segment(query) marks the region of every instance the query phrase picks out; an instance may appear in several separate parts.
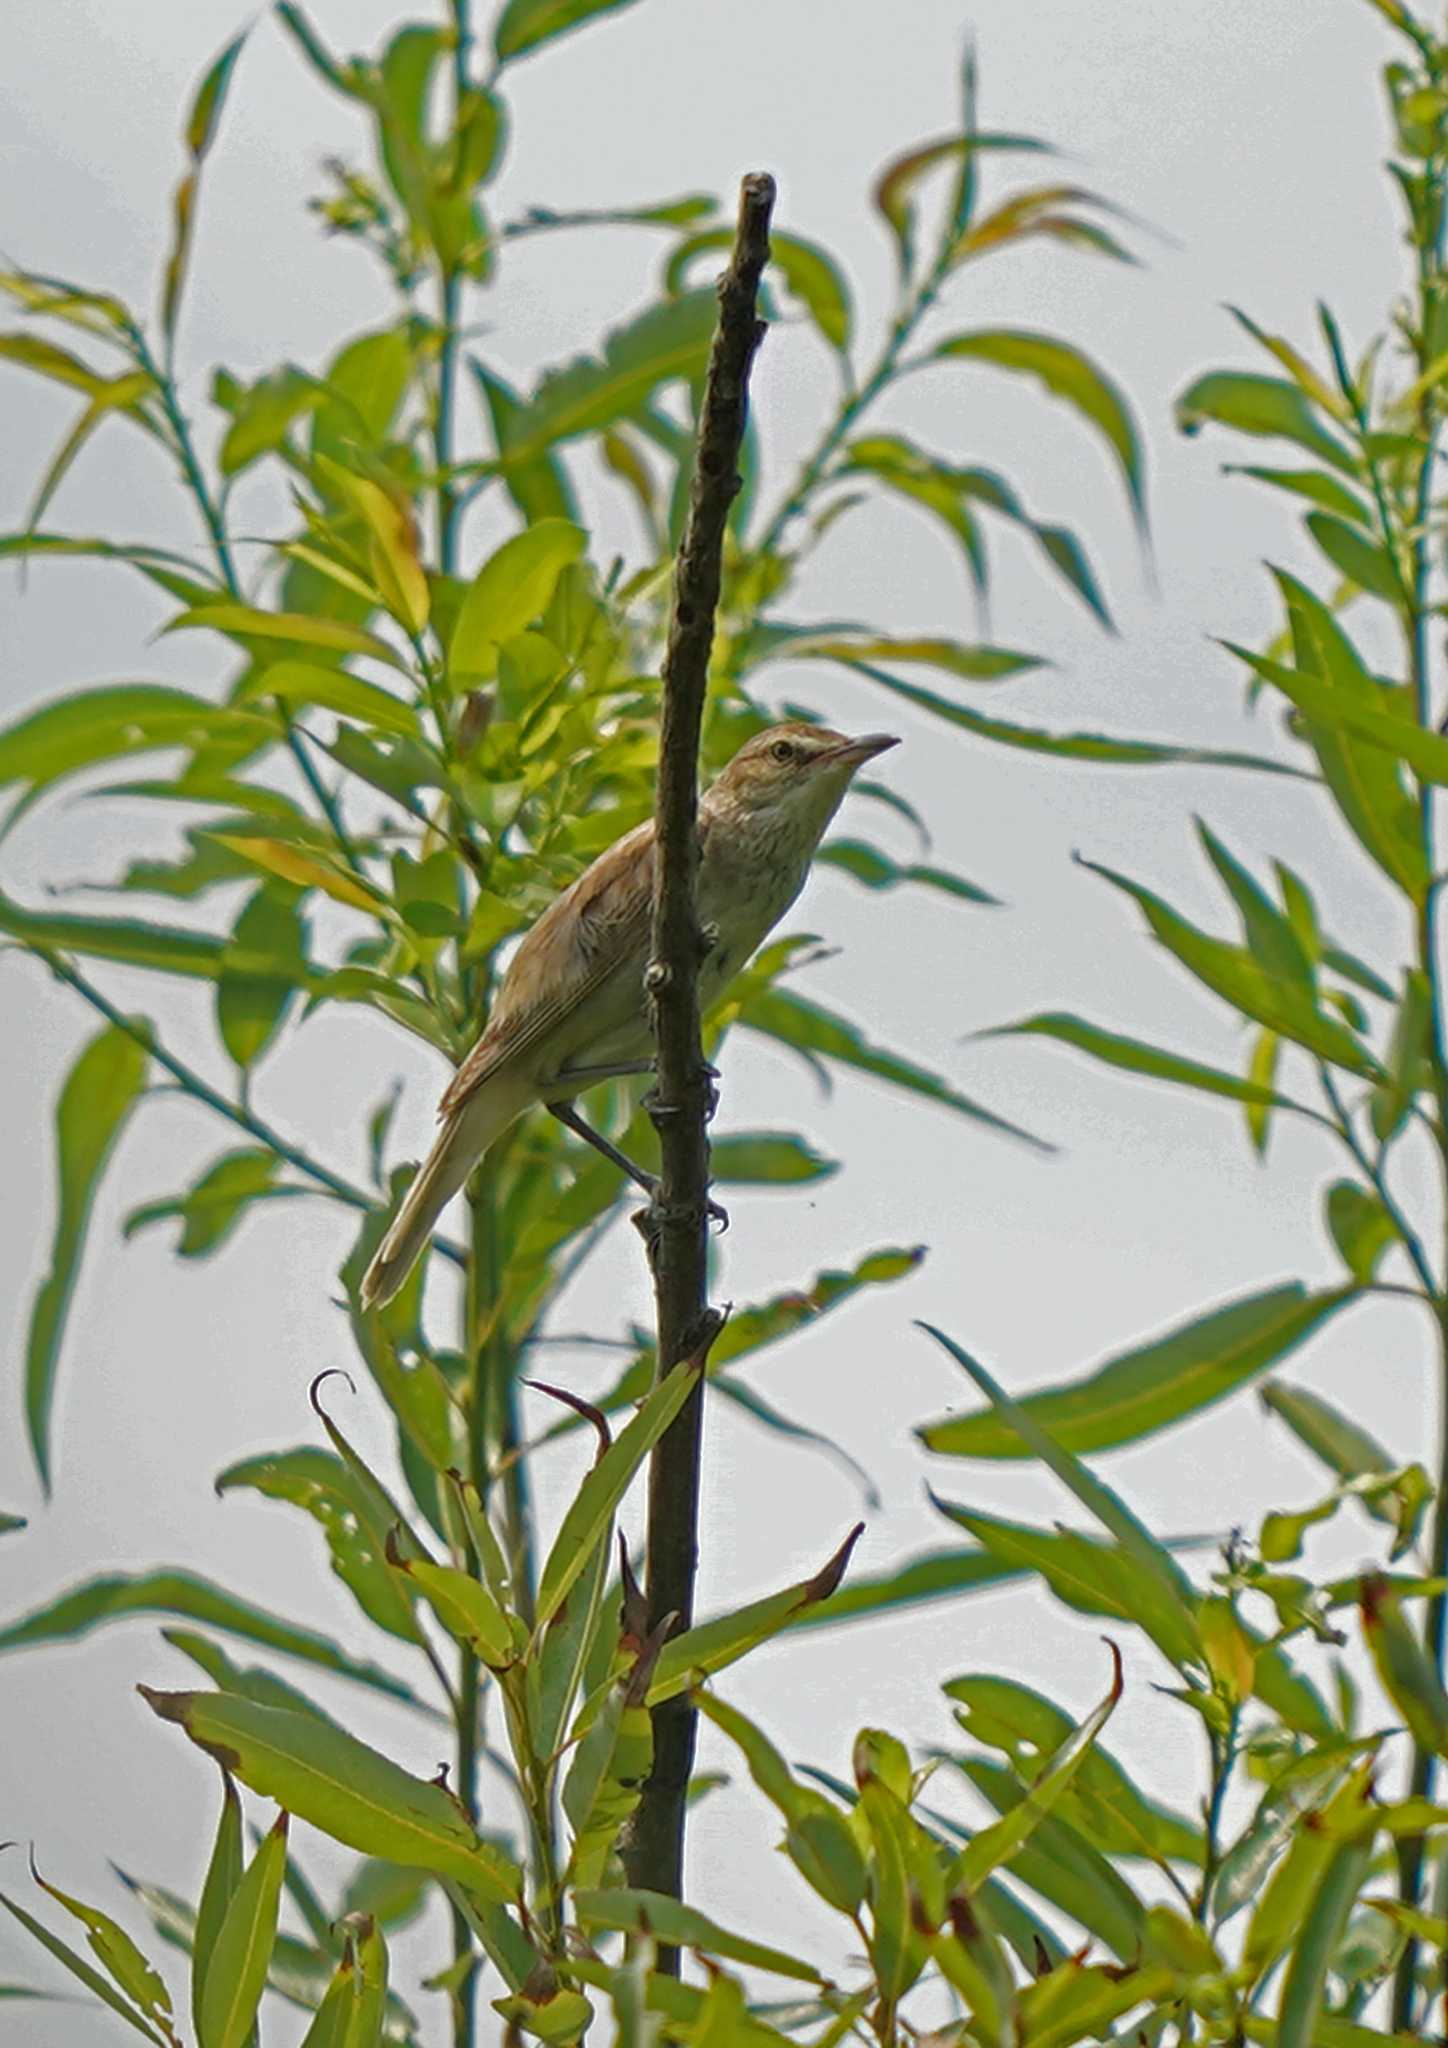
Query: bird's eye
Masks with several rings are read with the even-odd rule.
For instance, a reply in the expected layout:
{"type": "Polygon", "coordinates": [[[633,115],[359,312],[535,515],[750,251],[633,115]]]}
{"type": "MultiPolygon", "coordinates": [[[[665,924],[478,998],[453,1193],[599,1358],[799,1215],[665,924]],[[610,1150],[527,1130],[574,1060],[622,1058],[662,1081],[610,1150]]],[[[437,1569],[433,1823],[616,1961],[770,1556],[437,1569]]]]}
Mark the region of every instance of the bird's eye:
{"type": "Polygon", "coordinates": [[[773,744],[770,751],[774,760],[782,764],[787,764],[795,760],[795,748],[788,740],[779,740],[773,744]]]}

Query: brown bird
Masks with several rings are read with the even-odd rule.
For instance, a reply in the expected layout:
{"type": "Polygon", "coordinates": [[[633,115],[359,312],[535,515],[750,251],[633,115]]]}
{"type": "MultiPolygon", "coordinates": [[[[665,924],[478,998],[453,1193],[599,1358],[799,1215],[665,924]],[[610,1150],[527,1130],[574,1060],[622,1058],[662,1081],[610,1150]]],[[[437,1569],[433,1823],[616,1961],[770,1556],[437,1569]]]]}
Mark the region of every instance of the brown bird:
{"type": "MultiPolygon", "coordinates": [[[[441,1097],[441,1130],[362,1281],[362,1303],[369,1310],[388,1302],[404,1282],[442,1211],[486,1151],[528,1108],[542,1104],[647,1188],[652,1181],[587,1125],[572,1106],[575,1095],[598,1082],[650,1070],[652,1044],[644,983],[650,945],[654,879],[654,821],[649,819],[618,840],[554,901],[525,936],[507,969],[485,1029],[441,1097]]],[[[880,733],[855,740],[802,722],[771,728],[746,742],[700,799],[697,898],[700,921],[711,941],[700,971],[700,1007],[715,1001],[799,895],[818,844],[860,766],[898,742],[880,733]]]]}

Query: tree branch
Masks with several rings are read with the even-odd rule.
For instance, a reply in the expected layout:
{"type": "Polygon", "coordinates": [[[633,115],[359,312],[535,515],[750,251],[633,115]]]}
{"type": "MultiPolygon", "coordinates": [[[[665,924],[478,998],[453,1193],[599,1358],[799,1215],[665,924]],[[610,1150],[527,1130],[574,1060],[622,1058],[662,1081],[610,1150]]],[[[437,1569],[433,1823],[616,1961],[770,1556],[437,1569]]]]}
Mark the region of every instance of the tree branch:
{"type": "MultiPolygon", "coordinates": [[[[720,1322],[707,1305],[707,1251],[711,1077],[702,1054],[697,979],[706,946],[696,909],[698,756],[728,511],[741,483],[736,468],[745,425],[749,368],[765,329],[756,312],[759,281],[769,255],[768,231],[776,185],[766,173],[744,178],[731,263],[719,283],[719,316],[707,372],[689,510],[675,570],[671,621],[662,669],[661,728],[656,810],[657,872],[648,987],[657,1053],[657,1076],[651,1111],[661,1142],[660,1188],[643,1221],[655,1282],[659,1377],[706,1350],[720,1322]]],[[[703,1382],[653,1453],[648,1481],[647,1594],[651,1629],[672,1614],[679,1629],[691,1623],[696,1567],[703,1382]]],[[[685,1697],[662,1705],[653,1715],[654,1759],[624,1852],[631,1885],[681,1895],[685,1807],[697,1718],[685,1697]]],[[[663,1948],[659,1966],[677,1970],[677,1954],[663,1948]]]]}

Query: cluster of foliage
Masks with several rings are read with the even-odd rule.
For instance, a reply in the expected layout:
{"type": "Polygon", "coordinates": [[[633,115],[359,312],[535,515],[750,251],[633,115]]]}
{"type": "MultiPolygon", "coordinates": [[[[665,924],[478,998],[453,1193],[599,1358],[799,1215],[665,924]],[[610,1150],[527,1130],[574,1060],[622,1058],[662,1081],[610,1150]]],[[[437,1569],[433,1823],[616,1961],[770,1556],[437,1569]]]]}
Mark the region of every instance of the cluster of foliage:
{"type": "MultiPolygon", "coordinates": [[[[1028,183],[986,207],[982,169],[1041,144],[977,127],[969,66],[960,128],[893,161],[874,194],[898,255],[898,302],[871,366],[859,367],[849,287],[825,249],[781,232],[771,275],[841,377],[816,448],[775,504],[763,501],[752,447],[730,537],[704,747],[710,768],[780,711],[783,664],[835,665],[973,740],[1125,766],[1204,760],[1318,781],[1398,905],[1410,964],[1358,959],[1329,938],[1307,882],[1279,866],[1275,897],[1209,832],[1203,842],[1242,923],[1240,944],[1200,931],[1144,886],[1115,874],[1170,955],[1253,1027],[1245,1077],[1058,1012],[1014,1024],[1132,1072],[1241,1103],[1258,1148],[1279,1116],[1307,1117],[1351,1162],[1325,1200],[1344,1275],[1325,1291],[1280,1285],[1205,1313],[1074,1383],[1014,1402],[963,1348],[934,1331],[986,1401],[920,1430],[939,1456],[1041,1459],[1096,1527],[1036,1529],[939,1501],[969,1543],[843,1588],[849,1541],[810,1578],[665,1640],[650,1632],[615,1520],[638,1469],[696,1383],[687,1366],[657,1383],[646,1337],[595,1405],[570,1396],[548,1442],[592,1426],[596,1461],[550,1533],[536,1524],[520,1418],[521,1369],[563,1290],[624,1212],[618,1172],[547,1118],[520,1125],[474,1177],[465,1242],[442,1240],[385,1312],[363,1314],[356,1284],[410,1171],[389,1161],[389,1100],[371,1118],[372,1187],[355,1186],[256,1110],[256,1076],[285,1029],[359,1002],[454,1060],[473,1038],[509,942],[586,862],[650,809],[662,638],[714,298],[697,279],[730,238],[712,200],[491,221],[485,199],[506,147],[508,70],[610,0],[507,0],[483,48],[462,0],[442,24],[403,27],[375,60],[335,57],[295,5],[276,14],[320,78],[372,127],[377,175],[339,166],[321,218],[373,250],[396,291],[396,316],[321,367],[213,379],[214,434],[193,431],[173,366],[198,189],[242,43],[225,51],[197,92],[155,327],[107,294],[27,270],[0,279],[30,320],[0,355],[83,394],[85,405],[6,554],[107,556],[140,571],[172,606],[165,629],[210,632],[230,653],[217,697],[135,683],[76,691],[0,732],[12,826],[70,777],[146,752],[170,771],[106,785],[120,799],[200,811],[180,856],[134,861],[116,886],[135,895],[231,904],[230,928],[0,903],[0,929],[103,1017],[60,1094],[56,1240],[31,1321],[23,1401],[41,1482],[51,1481],[51,1402],[94,1189],[128,1120],[164,1076],[244,1136],[184,1192],[134,1209],[128,1229],[174,1219],[182,1257],[216,1253],[255,1205],[309,1193],[355,1212],[359,1235],[340,1276],[363,1383],[396,1422],[396,1471],[372,1471],[312,1392],[323,1443],[245,1460],[219,1476],[310,1515],[382,1657],[365,1656],[184,1571],[96,1577],[0,1631],[0,1649],[59,1642],[130,1614],[159,1611],[212,1689],[145,1697],[223,1767],[222,1817],[198,1898],[130,1881],[159,1936],[191,1957],[191,2018],[200,2048],[246,2048],[267,1991],[308,2010],[311,2048],[419,2039],[418,2020],[389,1984],[388,1939],[444,1894],[454,1953],[435,1975],[458,2047],[475,2039],[480,1980],[509,2038],[734,2044],[934,2038],[984,2048],[1058,2048],[1115,2035],[1361,2048],[1386,1985],[1400,2039],[1420,2038],[1442,1979],[1448,1868],[1433,1772],[1448,1743],[1444,1488],[1305,1388],[1266,1381],[1263,1398],[1332,1476],[1327,1495],[1230,1540],[1203,1586],[1082,1459],[1146,1437],[1245,1387],[1365,1295],[1407,1296],[1427,1307],[1448,1367],[1448,1269],[1398,1190],[1426,1147],[1448,1168],[1448,1054],[1436,946],[1435,788],[1448,780],[1432,666],[1437,443],[1448,312],[1441,243],[1448,162],[1448,51],[1394,0],[1372,0],[1402,44],[1388,76],[1414,281],[1390,334],[1355,366],[1326,313],[1324,367],[1244,320],[1275,372],[1207,375],[1181,399],[1181,420],[1289,441],[1310,465],[1250,473],[1298,498],[1333,579],[1325,597],[1282,575],[1283,636],[1246,661],[1256,696],[1286,709],[1276,750],[1260,755],[1037,730],[976,711],[955,687],[1029,671],[1024,652],[789,616],[799,565],[871,493],[907,502],[944,526],[983,591],[989,526],[1014,526],[1099,619],[1107,605],[1079,540],[1030,514],[1006,477],[923,450],[869,416],[904,377],[971,362],[1034,379],[1095,431],[1144,520],[1140,444],[1117,388],[1072,345],[1030,330],[935,331],[953,275],[981,255],[1037,237],[1119,260],[1115,216],[1078,186],[1028,183]],[[882,1730],[860,1733],[850,1783],[791,1766],[710,1680],[773,1635],[1035,1574],[1068,1606],[1142,1632],[1201,1728],[1208,1767],[1200,1816],[1149,1801],[1100,1742],[1122,1678],[1083,1721],[1017,1682],[966,1672],[945,1685],[967,1746],[916,1763],[882,1730]],[[620,1878],[619,1845],[650,1769],[652,1707],[686,1692],[744,1762],[806,1887],[840,1917],[843,1977],[620,1878]],[[513,238],[630,223],[667,241],[659,300],[520,394],[465,341],[468,294],[491,287],[513,238]],[[166,450],[209,537],[209,556],[46,530],[48,502],[90,433],[113,415],[166,450]],[[361,1741],[290,1678],[233,1660],[222,1634],[415,1708],[431,1756],[440,1713],[453,1731],[450,1782],[425,1781],[361,1741]],[[91,960],[208,982],[225,1084],[209,1080],[92,980],[91,960]],[[238,576],[227,510],[233,481],[264,463],[294,488],[254,588],[238,576]],[[646,542],[637,563],[593,564],[578,499],[585,474],[629,492],[646,542]],[[1354,1508],[1381,1532],[1382,1568],[1321,1584],[1301,1558],[1311,1527],[1354,1508]],[[291,1815],[359,1854],[343,1896],[323,1903],[287,1835],[291,1815]],[[1384,607],[1403,629],[1402,674],[1381,677],[1341,621],[1349,605],[1384,607]],[[520,1816],[517,1834],[478,1825],[484,1709],[520,1816]],[[1366,1703],[1335,1654],[1355,1609],[1385,1695],[1366,1703]],[[467,518],[479,500],[517,530],[468,567],[467,518]],[[281,1808],[248,1860],[238,1784],[281,1808]],[[973,1827],[933,1800],[954,1778],[996,1815],[973,1827]],[[1401,1723],[1414,1751],[1405,1797],[1380,1796],[1401,1723]],[[451,1343],[437,1333],[437,1277],[461,1305],[451,1343]],[[1228,1840],[1229,1793],[1260,1786],[1247,1823],[1228,1840]],[[671,1948],[709,1963],[697,1979],[666,1968],[671,1948]],[[465,399],[488,453],[462,453],[465,399]],[[303,913],[325,907],[325,958],[303,913]]],[[[738,1024],[826,1069],[852,1066],[987,1126],[1005,1121],[791,985],[812,943],[788,936],[767,949],[708,1021],[713,1045],[738,1024]]],[[[163,2047],[183,2038],[168,1982],[113,1917],[42,1882],[46,1896],[85,1928],[91,1961],[13,1897],[6,1910],[129,2028],[163,2047]]],[[[795,1434],[742,1375],[804,1321],[911,1270],[919,1254],[887,1247],[733,1316],[708,1359],[709,1393],[795,1434]]],[[[807,1184],[832,1168],[794,1132],[742,1132],[714,1141],[718,1179],[807,1184]]],[[[843,838],[821,855],[865,886],[979,900],[961,877],[843,838]]],[[[646,1155],[649,1124],[614,1090],[603,1127],[646,1155]]]]}

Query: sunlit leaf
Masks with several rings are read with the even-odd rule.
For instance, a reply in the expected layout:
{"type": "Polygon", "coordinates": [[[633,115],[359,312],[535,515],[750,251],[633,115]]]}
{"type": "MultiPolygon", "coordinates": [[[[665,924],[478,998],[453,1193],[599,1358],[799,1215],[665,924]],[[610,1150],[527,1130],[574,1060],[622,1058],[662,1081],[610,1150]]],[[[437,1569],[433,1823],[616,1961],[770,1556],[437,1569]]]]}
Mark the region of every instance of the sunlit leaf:
{"type": "Polygon", "coordinates": [[[275,718],[255,711],[215,705],[186,691],[163,685],[115,684],[74,692],[21,718],[0,732],[0,786],[18,781],[44,787],[89,766],[144,751],[171,748],[201,749],[211,744],[263,745],[278,734],[275,718]]]}
{"type": "Polygon", "coordinates": [[[602,358],[582,359],[547,374],[514,424],[511,447],[505,452],[505,468],[532,462],[551,445],[606,427],[640,409],[662,385],[703,375],[718,306],[713,291],[703,289],[652,307],[606,338],[602,358]]]}
{"type": "Polygon", "coordinates": [[[174,334],[189,253],[200,167],[214,140],[232,73],[249,31],[244,29],[224,48],[205,74],[192,102],[182,135],[193,164],[177,189],[174,202],[175,223],[172,246],[165,271],[161,311],[162,330],[169,344],[174,334]]]}
{"type": "Polygon", "coordinates": [[[449,669],[455,684],[493,674],[500,646],[532,624],[548,606],[563,568],[580,558],[588,544],[584,529],[569,520],[550,518],[537,521],[501,545],[476,574],[466,591],[449,646],[449,669]]]}
{"type": "Polygon", "coordinates": [[[807,1982],[823,1983],[825,1979],[813,1964],[724,1929],[699,1911],[662,1894],[643,1889],[580,1890],[574,1902],[580,1924],[587,1930],[645,1933],[672,1945],[807,1982]]]}

